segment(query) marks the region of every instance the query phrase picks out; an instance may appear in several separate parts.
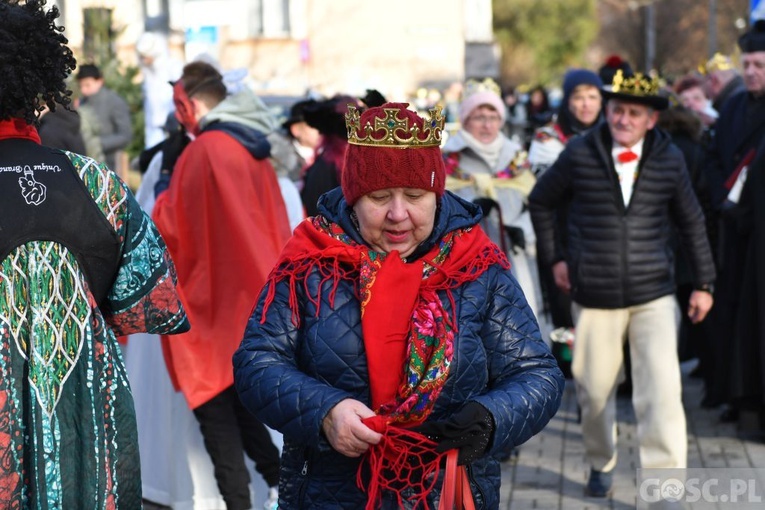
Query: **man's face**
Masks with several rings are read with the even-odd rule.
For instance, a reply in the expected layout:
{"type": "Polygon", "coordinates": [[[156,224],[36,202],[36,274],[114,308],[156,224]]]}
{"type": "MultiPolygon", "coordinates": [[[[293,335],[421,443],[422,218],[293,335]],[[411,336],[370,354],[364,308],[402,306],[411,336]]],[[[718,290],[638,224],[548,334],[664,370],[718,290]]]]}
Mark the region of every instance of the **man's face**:
{"type": "Polygon", "coordinates": [[[747,90],[756,96],[765,95],[765,51],[746,53],[742,54],[743,77],[747,90]]]}
{"type": "Polygon", "coordinates": [[[645,136],[646,132],[654,127],[658,119],[658,112],[647,106],[623,101],[616,99],[612,99],[608,101],[606,109],[606,117],[613,140],[617,143],[628,148],[633,146],[645,136]]]}
{"type": "Polygon", "coordinates": [[[85,97],[88,97],[92,95],[97,93],[103,85],[103,79],[98,79],[90,77],[78,79],[78,83],[81,94],[85,97]]]}
{"type": "Polygon", "coordinates": [[[708,96],[713,100],[717,98],[722,91],[726,84],[721,71],[713,71],[708,74],[705,81],[705,87],[708,92],[708,96]]]}

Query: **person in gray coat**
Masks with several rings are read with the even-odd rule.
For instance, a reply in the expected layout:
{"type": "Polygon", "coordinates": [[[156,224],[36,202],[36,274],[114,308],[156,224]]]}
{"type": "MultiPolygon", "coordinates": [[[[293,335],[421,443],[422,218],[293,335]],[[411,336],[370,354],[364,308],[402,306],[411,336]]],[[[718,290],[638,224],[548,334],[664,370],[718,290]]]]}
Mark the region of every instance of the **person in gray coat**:
{"type": "Polygon", "coordinates": [[[82,97],[81,104],[86,105],[95,115],[99,125],[98,134],[108,167],[116,172],[117,153],[127,147],[132,139],[132,123],[128,104],[122,97],[104,85],[104,80],[100,69],[91,63],[80,66],[77,76],[77,80],[82,97]]]}

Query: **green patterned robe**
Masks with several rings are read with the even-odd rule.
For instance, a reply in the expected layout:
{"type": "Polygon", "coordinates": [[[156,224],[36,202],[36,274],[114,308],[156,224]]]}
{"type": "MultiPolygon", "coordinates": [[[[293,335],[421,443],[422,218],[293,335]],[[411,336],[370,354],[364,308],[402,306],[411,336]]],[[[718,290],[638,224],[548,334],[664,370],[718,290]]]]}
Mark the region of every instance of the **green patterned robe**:
{"type": "Polygon", "coordinates": [[[152,222],[142,211],[131,193],[112,171],[88,158],[66,153],[99,208],[116,233],[121,244],[120,268],[102,310],[98,308],[75,257],[62,245],[49,241],[28,242],[14,249],[0,264],[0,508],[85,510],[121,508],[130,510],[141,508],[141,479],[135,415],[131,392],[116,336],[143,331],[167,334],[188,330],[187,319],[175,289],[175,273],[164,243],[152,222]]]}

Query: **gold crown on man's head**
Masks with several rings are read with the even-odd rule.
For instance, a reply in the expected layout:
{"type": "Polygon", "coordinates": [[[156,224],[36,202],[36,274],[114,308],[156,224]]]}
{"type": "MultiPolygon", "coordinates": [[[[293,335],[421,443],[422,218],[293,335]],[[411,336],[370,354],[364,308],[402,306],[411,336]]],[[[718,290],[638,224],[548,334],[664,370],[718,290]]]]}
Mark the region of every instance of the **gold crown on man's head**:
{"type": "Polygon", "coordinates": [[[698,69],[701,74],[705,75],[717,71],[721,71],[735,69],[735,66],[730,58],[718,52],[704,64],[700,65],[698,69]]]}
{"type": "Polygon", "coordinates": [[[660,86],[659,78],[650,78],[637,71],[633,77],[625,78],[623,74],[622,70],[617,70],[614,76],[612,86],[611,92],[636,96],[654,96],[658,94],[660,86]]]}
{"type": "Polygon", "coordinates": [[[429,119],[423,119],[423,129],[416,125],[409,126],[409,118],[398,119],[399,108],[383,108],[385,118],[374,116],[374,126],[368,120],[363,127],[363,136],[358,136],[361,129],[361,114],[355,106],[348,105],[348,110],[345,116],[349,144],[365,146],[396,148],[415,148],[440,146],[445,122],[440,105],[429,109],[429,119]],[[373,136],[379,132],[383,132],[382,136],[373,136]]]}

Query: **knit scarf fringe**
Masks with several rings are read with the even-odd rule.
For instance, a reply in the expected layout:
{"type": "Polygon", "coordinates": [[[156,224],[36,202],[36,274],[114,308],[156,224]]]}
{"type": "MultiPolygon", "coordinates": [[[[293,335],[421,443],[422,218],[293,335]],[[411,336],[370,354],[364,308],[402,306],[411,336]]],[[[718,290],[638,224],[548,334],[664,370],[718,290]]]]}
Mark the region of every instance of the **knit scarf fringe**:
{"type": "MultiPolygon", "coordinates": [[[[404,498],[414,499],[417,504],[424,503],[437,482],[441,462],[447,453],[437,453],[435,443],[423,435],[407,428],[424,423],[443,386],[444,377],[420,389],[421,380],[412,389],[405,379],[400,385],[395,398],[376,409],[377,415],[364,420],[365,424],[383,435],[379,444],[370,447],[357,472],[357,485],[368,493],[367,510],[378,508],[383,491],[393,492],[402,508],[404,498]],[[426,395],[429,402],[418,402],[417,391],[426,395]],[[364,475],[368,469],[369,479],[364,475]],[[365,489],[364,479],[369,483],[365,489]]],[[[303,293],[319,315],[322,300],[321,291],[329,284],[328,302],[333,308],[339,282],[345,280],[353,283],[356,293],[360,294],[359,269],[362,251],[366,252],[370,248],[337,240],[323,230],[321,219],[303,221],[282,254],[280,261],[269,276],[261,323],[265,323],[268,309],[275,297],[277,283],[287,280],[292,323],[300,327],[300,305],[297,292],[301,285],[303,293]],[[308,274],[319,274],[318,294],[312,296],[308,287],[308,274]]],[[[451,342],[458,326],[453,317],[449,317],[437,297],[436,291],[446,291],[452,312],[457,309],[452,290],[467,282],[474,281],[492,265],[497,264],[508,270],[510,263],[500,249],[491,242],[479,226],[454,232],[451,250],[441,263],[434,260],[439,251],[437,247],[422,259],[431,269],[421,282],[418,301],[430,302],[435,300],[440,307],[434,317],[442,317],[436,335],[450,334],[451,342]]],[[[443,355],[446,362],[442,376],[447,375],[453,349],[448,344],[443,355]]],[[[417,308],[410,327],[417,331],[417,308]]],[[[407,349],[411,359],[413,345],[407,349]]],[[[427,369],[430,360],[424,360],[427,369]]]]}

